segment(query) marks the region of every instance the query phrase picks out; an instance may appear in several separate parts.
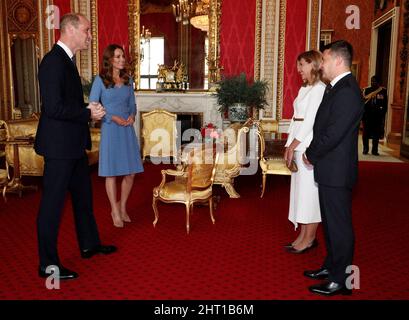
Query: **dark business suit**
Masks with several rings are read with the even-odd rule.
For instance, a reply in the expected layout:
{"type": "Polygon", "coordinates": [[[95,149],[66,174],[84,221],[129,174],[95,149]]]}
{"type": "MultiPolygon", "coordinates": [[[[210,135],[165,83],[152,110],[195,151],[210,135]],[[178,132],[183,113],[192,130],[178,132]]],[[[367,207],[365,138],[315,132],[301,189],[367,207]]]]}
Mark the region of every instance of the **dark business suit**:
{"type": "Polygon", "coordinates": [[[88,124],[91,115],[90,110],[85,107],[80,77],[75,65],[67,54],[59,45],[55,45],[51,51],[43,58],[39,68],[39,78],[41,101],[41,115],[36,135],[35,146],[36,152],[44,157],[43,192],[37,221],[40,262],[40,266],[56,265],[60,264],[57,251],[57,240],[60,221],[65,198],[67,191],[71,193],[78,242],[81,250],[96,247],[100,242],[92,206],[92,192],[86,150],[91,148],[91,142],[88,124]]]}
{"type": "Polygon", "coordinates": [[[350,74],[338,81],[330,91],[325,94],[316,116],[313,131],[313,140],[306,151],[306,155],[310,163],[314,165],[314,171],[315,179],[319,186],[319,195],[321,212],[327,249],[327,255],[323,267],[329,269],[329,281],[345,284],[346,275],[346,268],[352,264],[354,248],[354,238],[351,209],[352,197],[352,189],[357,179],[358,167],[358,136],[359,124],[363,113],[364,107],[360,89],[354,77],[350,74]]]}

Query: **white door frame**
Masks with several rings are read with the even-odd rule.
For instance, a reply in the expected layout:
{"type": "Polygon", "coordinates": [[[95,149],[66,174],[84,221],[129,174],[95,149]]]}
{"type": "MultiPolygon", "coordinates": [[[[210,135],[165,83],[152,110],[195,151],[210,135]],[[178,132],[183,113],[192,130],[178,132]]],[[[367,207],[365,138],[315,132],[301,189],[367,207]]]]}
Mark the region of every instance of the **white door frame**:
{"type": "Polygon", "coordinates": [[[391,38],[390,58],[389,67],[389,72],[387,88],[388,94],[388,110],[387,114],[385,134],[385,138],[387,138],[390,132],[391,128],[392,114],[390,106],[393,101],[393,96],[395,84],[395,78],[397,58],[398,47],[399,19],[400,7],[395,7],[383,15],[372,23],[371,45],[369,70],[368,77],[368,84],[370,84],[370,78],[374,75],[376,71],[376,67],[378,43],[378,38],[379,28],[389,21],[392,21],[391,38]]]}

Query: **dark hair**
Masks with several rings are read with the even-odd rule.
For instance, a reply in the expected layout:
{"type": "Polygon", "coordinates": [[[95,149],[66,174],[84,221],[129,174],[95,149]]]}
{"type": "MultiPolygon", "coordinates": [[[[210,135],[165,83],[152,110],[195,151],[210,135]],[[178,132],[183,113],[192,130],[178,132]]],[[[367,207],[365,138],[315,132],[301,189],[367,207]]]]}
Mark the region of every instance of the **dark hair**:
{"type": "Polygon", "coordinates": [[[331,43],[325,46],[323,50],[329,50],[334,54],[338,56],[342,57],[346,66],[350,67],[352,66],[353,54],[353,49],[352,45],[348,42],[344,40],[340,40],[331,43]]]}
{"type": "Polygon", "coordinates": [[[74,26],[77,29],[79,25],[80,21],[80,17],[86,18],[83,14],[77,13],[68,13],[64,15],[63,16],[60,21],[60,29],[62,33],[65,32],[67,26],[70,25],[74,26]]]}
{"type": "MultiPolygon", "coordinates": [[[[115,50],[118,49],[122,50],[122,52],[125,52],[123,48],[116,44],[109,44],[105,49],[103,53],[103,57],[102,61],[101,70],[99,74],[106,88],[113,87],[116,85],[113,79],[113,73],[112,60],[114,56],[115,50]]],[[[130,79],[129,71],[126,65],[125,68],[121,70],[119,76],[123,81],[125,85],[129,85],[130,79]]]]}
{"type": "Polygon", "coordinates": [[[322,70],[320,69],[322,60],[322,54],[319,52],[315,50],[312,50],[301,53],[297,58],[297,62],[300,62],[303,58],[307,63],[312,64],[311,74],[312,78],[312,83],[311,83],[306,82],[302,85],[307,86],[308,84],[313,85],[320,81],[321,79],[322,74],[322,70]]]}

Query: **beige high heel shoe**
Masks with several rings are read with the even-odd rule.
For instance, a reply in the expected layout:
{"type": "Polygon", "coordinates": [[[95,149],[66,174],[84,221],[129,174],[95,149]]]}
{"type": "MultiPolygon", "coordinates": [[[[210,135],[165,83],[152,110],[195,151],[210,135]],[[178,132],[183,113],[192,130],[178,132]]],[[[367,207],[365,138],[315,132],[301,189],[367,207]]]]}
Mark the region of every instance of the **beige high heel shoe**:
{"type": "Polygon", "coordinates": [[[113,225],[116,227],[120,228],[124,227],[124,224],[121,217],[119,215],[115,214],[112,211],[111,214],[113,221],[113,225]]]}
{"type": "MultiPolygon", "coordinates": [[[[129,222],[127,223],[131,222],[131,220],[129,216],[125,211],[124,213],[119,214],[121,215],[121,217],[122,221],[127,222],[129,222]]],[[[120,202],[118,202],[118,207],[120,207],[120,202]]]]}
{"type": "Polygon", "coordinates": [[[130,217],[129,216],[127,213],[123,213],[122,215],[121,213],[122,219],[122,221],[130,223],[131,221],[130,217]]]}

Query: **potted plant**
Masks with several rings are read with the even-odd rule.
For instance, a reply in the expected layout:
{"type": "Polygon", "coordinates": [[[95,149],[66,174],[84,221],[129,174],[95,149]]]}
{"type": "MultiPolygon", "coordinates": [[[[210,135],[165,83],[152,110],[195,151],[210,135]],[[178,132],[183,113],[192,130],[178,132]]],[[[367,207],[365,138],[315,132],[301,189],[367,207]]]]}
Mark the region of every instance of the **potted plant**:
{"type": "Polygon", "coordinates": [[[219,111],[224,114],[228,111],[228,117],[230,121],[240,121],[238,122],[246,121],[249,115],[249,111],[253,109],[254,110],[264,109],[267,104],[266,97],[266,93],[268,89],[268,83],[263,80],[257,80],[249,83],[246,78],[246,75],[243,73],[238,76],[227,77],[224,79],[218,82],[218,87],[215,94],[217,101],[220,106],[219,111]]]}

